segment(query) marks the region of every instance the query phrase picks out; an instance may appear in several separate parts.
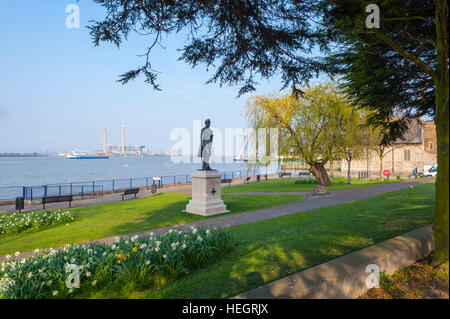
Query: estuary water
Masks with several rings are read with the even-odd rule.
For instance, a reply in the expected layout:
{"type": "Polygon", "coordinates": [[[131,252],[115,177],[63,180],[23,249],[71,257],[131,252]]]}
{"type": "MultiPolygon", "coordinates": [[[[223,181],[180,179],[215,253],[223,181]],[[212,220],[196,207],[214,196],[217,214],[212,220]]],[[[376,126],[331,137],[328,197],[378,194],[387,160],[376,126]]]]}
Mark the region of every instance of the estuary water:
{"type": "MultiPolygon", "coordinates": [[[[94,181],[103,180],[136,178],[157,176],[188,175],[202,166],[198,163],[174,163],[170,156],[154,156],[152,157],[111,157],[108,159],[66,159],[62,157],[0,157],[0,187],[17,186],[32,186],[36,185],[94,181]]],[[[244,163],[237,162],[227,163],[223,159],[222,163],[211,163],[211,167],[221,172],[246,171],[249,167],[252,171],[254,167],[244,163]]],[[[271,173],[273,169],[266,172],[271,173]]],[[[261,172],[266,173],[265,169],[261,172]]]]}

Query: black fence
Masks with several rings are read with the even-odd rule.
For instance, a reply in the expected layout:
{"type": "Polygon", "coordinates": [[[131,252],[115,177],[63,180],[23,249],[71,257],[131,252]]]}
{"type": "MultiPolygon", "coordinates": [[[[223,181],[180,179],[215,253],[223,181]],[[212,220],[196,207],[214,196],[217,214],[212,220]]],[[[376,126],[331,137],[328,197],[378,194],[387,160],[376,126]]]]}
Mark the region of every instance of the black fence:
{"type": "MultiPolygon", "coordinates": [[[[13,200],[18,197],[23,197],[28,200],[39,199],[43,197],[52,196],[70,195],[83,197],[94,196],[102,196],[106,192],[113,192],[131,188],[150,188],[153,183],[159,186],[170,185],[177,185],[191,183],[191,175],[172,175],[170,176],[159,176],[136,178],[123,179],[101,180],[85,182],[77,182],[45,185],[27,186],[0,187],[0,201],[4,201],[13,200]]],[[[247,171],[234,171],[221,173],[223,179],[246,177],[252,177],[263,174],[257,170],[247,171]]]]}

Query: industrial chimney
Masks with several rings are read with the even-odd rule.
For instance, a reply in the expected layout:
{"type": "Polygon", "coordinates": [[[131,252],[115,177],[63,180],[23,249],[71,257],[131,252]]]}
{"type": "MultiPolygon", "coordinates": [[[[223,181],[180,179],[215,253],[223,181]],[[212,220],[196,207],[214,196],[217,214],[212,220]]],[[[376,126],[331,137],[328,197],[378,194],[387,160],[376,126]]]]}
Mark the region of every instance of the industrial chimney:
{"type": "Polygon", "coordinates": [[[125,125],[122,125],[122,154],[125,154],[125,125]]]}
{"type": "Polygon", "coordinates": [[[107,150],[106,147],[107,149],[106,142],[106,126],[104,126],[104,130],[103,145],[103,152],[105,155],[107,150]]]}

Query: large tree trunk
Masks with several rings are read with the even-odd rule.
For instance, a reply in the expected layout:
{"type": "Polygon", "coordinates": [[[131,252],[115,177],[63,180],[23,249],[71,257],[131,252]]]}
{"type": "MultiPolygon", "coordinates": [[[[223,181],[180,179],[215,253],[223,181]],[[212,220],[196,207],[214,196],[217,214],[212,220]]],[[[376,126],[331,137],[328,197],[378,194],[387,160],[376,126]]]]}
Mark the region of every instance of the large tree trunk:
{"type": "Polygon", "coordinates": [[[438,151],[437,159],[438,163],[438,168],[436,184],[435,211],[434,225],[435,253],[434,262],[438,264],[448,263],[449,257],[449,159],[449,89],[448,54],[448,49],[445,11],[446,1],[441,0],[436,2],[436,18],[437,22],[436,26],[437,34],[437,75],[435,81],[435,93],[436,107],[435,120],[437,137],[438,151]]]}
{"type": "Polygon", "coordinates": [[[334,161],[330,160],[330,177],[333,177],[333,162],[334,161]]]}
{"type": "Polygon", "coordinates": [[[317,162],[312,165],[311,165],[310,169],[311,173],[315,176],[318,181],[320,185],[325,186],[325,187],[331,185],[331,181],[325,168],[323,164],[317,162]]]}

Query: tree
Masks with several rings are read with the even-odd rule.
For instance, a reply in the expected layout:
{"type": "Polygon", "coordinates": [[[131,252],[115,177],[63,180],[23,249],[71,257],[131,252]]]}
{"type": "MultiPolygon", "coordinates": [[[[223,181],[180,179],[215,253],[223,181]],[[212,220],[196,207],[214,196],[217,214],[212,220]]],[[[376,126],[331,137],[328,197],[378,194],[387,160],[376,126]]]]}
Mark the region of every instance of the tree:
{"type": "Polygon", "coordinates": [[[253,129],[277,127],[279,136],[279,153],[286,161],[302,159],[310,166],[310,170],[321,186],[329,186],[331,181],[324,166],[338,153],[333,153],[334,146],[339,144],[343,136],[342,126],[344,125],[345,118],[353,109],[337,91],[333,84],[327,84],[304,89],[304,94],[297,98],[291,95],[273,96],[275,95],[251,97],[248,101],[246,115],[250,125],[253,129]]]}
{"type": "MultiPolygon", "coordinates": [[[[157,73],[151,64],[150,53],[153,47],[161,42],[163,35],[179,32],[187,32],[187,43],[182,49],[181,59],[193,66],[204,64],[216,70],[209,82],[241,85],[239,94],[254,91],[256,83],[255,74],[268,78],[281,73],[283,87],[291,86],[296,94],[302,93],[296,88],[302,86],[322,70],[334,74],[334,69],[320,57],[310,55],[315,47],[327,54],[334,50],[336,44],[358,55],[371,55],[382,66],[376,80],[384,79],[376,87],[372,78],[358,80],[374,87],[358,104],[364,107],[372,105],[380,116],[372,118],[380,124],[387,121],[396,107],[403,105],[402,111],[406,112],[409,104],[413,114],[421,114],[423,108],[432,107],[427,103],[434,101],[438,148],[438,172],[436,184],[436,212],[434,225],[437,263],[448,260],[449,246],[449,161],[449,121],[448,12],[445,0],[387,0],[381,1],[381,28],[368,29],[364,23],[367,16],[365,8],[374,1],[350,0],[308,0],[304,1],[284,0],[263,1],[259,0],[145,0],[93,0],[106,8],[107,13],[104,21],[94,21],[90,27],[95,46],[104,40],[119,45],[133,31],[153,37],[144,55],[144,65],[123,74],[119,81],[126,83],[141,75],[158,90],[157,73]],[[377,103],[362,103],[370,94],[377,103]],[[382,72],[390,70],[392,66],[395,73],[387,73],[391,78],[383,77],[382,72]]],[[[405,122],[400,121],[390,126],[390,138],[400,136],[406,128],[405,122]]]]}
{"type": "Polygon", "coordinates": [[[317,76],[324,64],[318,57],[307,57],[313,48],[324,43],[317,28],[312,27],[310,16],[318,14],[318,8],[311,4],[315,1],[298,2],[294,1],[226,0],[126,0],[93,0],[107,10],[106,17],[101,21],[92,21],[89,27],[91,36],[96,47],[103,41],[112,43],[119,47],[131,32],[136,32],[150,39],[148,47],[142,55],[144,61],[142,65],[121,75],[118,82],[126,83],[142,75],[147,83],[151,84],[156,89],[160,89],[157,79],[158,72],[154,69],[151,59],[151,52],[154,47],[162,44],[163,38],[173,33],[182,33],[186,35],[185,45],[180,49],[181,53],[180,59],[194,67],[203,63],[209,68],[214,68],[215,72],[207,83],[219,82],[221,84],[240,85],[239,95],[255,90],[255,75],[259,74],[266,79],[281,73],[284,88],[291,86],[297,92],[296,86],[302,86],[312,77],[317,76]]]}
{"type": "Polygon", "coordinates": [[[408,126],[409,120],[425,115],[435,118],[438,148],[438,171],[436,183],[436,201],[434,229],[436,252],[434,262],[439,263],[448,261],[449,245],[449,203],[448,199],[449,187],[449,116],[448,13],[447,0],[402,1],[386,0],[377,3],[380,9],[381,22],[379,28],[368,28],[365,22],[367,15],[365,8],[374,1],[350,0],[332,0],[326,7],[324,17],[326,27],[340,46],[329,59],[329,68],[336,68],[330,72],[340,74],[347,93],[355,98],[355,104],[374,111],[370,119],[371,123],[386,129],[382,144],[386,145],[389,141],[402,136],[408,126]],[[402,115],[393,121],[394,115],[402,115]]]}
{"type": "Polygon", "coordinates": [[[367,127],[365,127],[366,121],[364,112],[358,110],[349,104],[349,106],[344,114],[344,118],[341,137],[338,146],[343,157],[347,162],[347,183],[351,185],[351,162],[354,160],[358,160],[362,156],[364,148],[364,140],[367,133],[367,127]]]}
{"type": "MultiPolygon", "coordinates": [[[[383,143],[382,144],[380,140],[373,148],[373,149],[378,157],[378,158],[380,162],[379,173],[379,177],[382,182],[384,180],[383,163],[384,158],[392,151],[388,144],[383,143]]],[[[383,137],[384,136],[380,136],[382,140],[383,137]]]]}
{"type": "Polygon", "coordinates": [[[329,160],[329,175],[331,178],[334,177],[334,165],[335,159],[338,160],[340,156],[339,149],[336,144],[331,144],[329,145],[329,149],[327,152],[332,155],[329,160]]]}

